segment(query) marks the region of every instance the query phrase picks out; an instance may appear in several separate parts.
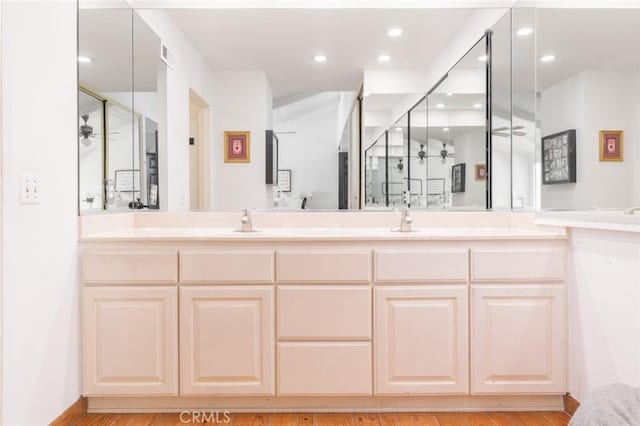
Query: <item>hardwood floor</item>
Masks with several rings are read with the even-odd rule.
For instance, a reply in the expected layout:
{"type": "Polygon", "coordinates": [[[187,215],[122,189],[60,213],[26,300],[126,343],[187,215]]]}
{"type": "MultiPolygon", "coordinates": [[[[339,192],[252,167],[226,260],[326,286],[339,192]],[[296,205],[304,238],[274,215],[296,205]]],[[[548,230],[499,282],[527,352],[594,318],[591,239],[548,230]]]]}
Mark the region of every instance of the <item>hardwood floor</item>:
{"type": "Polygon", "coordinates": [[[225,417],[221,412],[217,420],[210,416],[203,421],[183,414],[181,422],[180,414],[84,414],[73,419],[68,419],[68,426],[172,426],[194,424],[225,424],[233,426],[401,426],[409,425],[420,426],[566,426],[570,419],[568,414],[561,412],[506,412],[482,413],[381,413],[305,414],[292,413],[256,414],[230,414],[230,422],[225,423],[225,417]]]}

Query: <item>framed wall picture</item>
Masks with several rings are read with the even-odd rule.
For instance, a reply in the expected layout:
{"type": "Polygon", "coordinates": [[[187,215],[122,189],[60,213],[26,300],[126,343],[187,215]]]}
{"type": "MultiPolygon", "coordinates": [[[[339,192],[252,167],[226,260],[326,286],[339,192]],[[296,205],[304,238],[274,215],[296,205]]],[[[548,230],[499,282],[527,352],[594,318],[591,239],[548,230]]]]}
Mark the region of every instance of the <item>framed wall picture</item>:
{"type": "Polygon", "coordinates": [[[277,184],[279,191],[284,192],[291,192],[291,170],[278,170],[277,177],[277,184]]]}
{"type": "Polygon", "coordinates": [[[619,162],[623,161],[623,141],[624,133],[620,130],[603,130],[599,132],[599,155],[600,161],[610,161],[619,162]]]}
{"type": "Polygon", "coordinates": [[[459,164],[455,164],[452,168],[452,184],[451,193],[461,193],[465,192],[465,181],[466,163],[461,163],[459,164]]]}
{"type": "Polygon", "coordinates": [[[250,131],[224,131],[224,147],[225,163],[250,163],[250,131]]]}
{"type": "Polygon", "coordinates": [[[474,175],[476,181],[481,181],[486,180],[487,176],[486,164],[475,164],[475,171],[474,175]]]}
{"type": "Polygon", "coordinates": [[[576,183],[576,133],[575,129],[570,129],[565,131],[546,136],[542,138],[542,180],[544,185],[551,184],[576,183]]]}

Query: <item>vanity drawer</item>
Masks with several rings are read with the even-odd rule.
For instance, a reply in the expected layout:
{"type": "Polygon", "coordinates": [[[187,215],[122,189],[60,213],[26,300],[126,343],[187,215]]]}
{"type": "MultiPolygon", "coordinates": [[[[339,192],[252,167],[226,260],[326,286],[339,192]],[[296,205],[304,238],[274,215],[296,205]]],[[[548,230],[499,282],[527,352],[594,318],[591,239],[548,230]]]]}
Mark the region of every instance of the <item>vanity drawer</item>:
{"type": "Polygon", "coordinates": [[[277,271],[278,283],[369,283],[371,279],[371,252],[367,250],[343,250],[339,251],[309,250],[282,250],[277,252],[277,271]]]}
{"type": "Polygon", "coordinates": [[[270,250],[240,250],[236,251],[224,250],[182,250],[180,254],[180,282],[186,284],[244,283],[255,284],[259,283],[270,284],[274,282],[274,252],[270,250]]]}
{"type": "Polygon", "coordinates": [[[341,340],[371,340],[372,296],[370,286],[313,286],[287,286],[278,288],[278,338],[283,339],[316,340],[328,339],[341,340]]]}
{"type": "Polygon", "coordinates": [[[471,280],[475,282],[514,281],[563,281],[565,276],[565,248],[524,248],[522,249],[476,249],[471,251],[471,280]]]}
{"type": "Polygon", "coordinates": [[[454,250],[411,250],[391,249],[389,250],[375,250],[374,255],[374,281],[383,282],[468,282],[468,250],[464,249],[454,250]]]}
{"type": "Polygon", "coordinates": [[[338,342],[304,343],[283,342],[278,344],[278,394],[284,396],[333,395],[372,395],[372,376],[371,343],[367,342],[338,342]]]}
{"type": "Polygon", "coordinates": [[[178,282],[178,254],[176,250],[87,250],[82,257],[82,275],[84,284],[174,284],[178,282]]]}

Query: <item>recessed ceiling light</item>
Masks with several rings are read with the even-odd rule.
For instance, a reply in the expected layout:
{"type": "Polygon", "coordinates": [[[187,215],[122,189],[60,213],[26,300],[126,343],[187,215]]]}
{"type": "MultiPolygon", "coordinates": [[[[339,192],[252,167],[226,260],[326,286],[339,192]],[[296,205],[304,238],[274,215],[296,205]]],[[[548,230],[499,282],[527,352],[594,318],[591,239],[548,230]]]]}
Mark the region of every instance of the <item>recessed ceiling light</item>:
{"type": "Polygon", "coordinates": [[[439,103],[435,106],[438,108],[444,108],[445,106],[445,104],[441,103],[439,103]]]}
{"type": "Polygon", "coordinates": [[[444,132],[448,132],[450,130],[448,129],[450,128],[446,127],[442,129],[444,132]]]}
{"type": "Polygon", "coordinates": [[[383,62],[387,62],[391,60],[391,57],[388,55],[381,55],[378,57],[378,61],[383,62]]]}
{"type": "Polygon", "coordinates": [[[91,63],[92,61],[93,60],[89,57],[85,56],[78,56],[78,62],[81,63],[91,63]]]}
{"type": "Polygon", "coordinates": [[[396,127],[395,130],[398,131],[402,131],[402,128],[398,127],[396,127]]]}
{"type": "Polygon", "coordinates": [[[397,37],[403,34],[403,30],[400,28],[392,28],[387,32],[388,36],[393,37],[397,37]]]}
{"type": "Polygon", "coordinates": [[[540,58],[540,61],[543,62],[550,62],[555,60],[555,56],[551,54],[547,55],[545,55],[540,58]]]}
{"type": "Polygon", "coordinates": [[[473,105],[473,108],[482,108],[483,106],[483,104],[479,103],[477,103],[473,105]]]}
{"type": "Polygon", "coordinates": [[[523,27],[518,30],[517,33],[518,36],[527,36],[533,33],[533,29],[529,27],[523,27]]]}
{"type": "Polygon", "coordinates": [[[321,63],[326,62],[327,58],[325,55],[322,55],[320,54],[313,57],[314,61],[321,63]]]}
{"type": "Polygon", "coordinates": [[[449,97],[453,95],[453,93],[449,92],[447,92],[446,95],[447,96],[449,97]]]}
{"type": "Polygon", "coordinates": [[[487,55],[481,55],[483,56],[479,56],[477,59],[482,62],[486,62],[488,58],[487,55]]]}

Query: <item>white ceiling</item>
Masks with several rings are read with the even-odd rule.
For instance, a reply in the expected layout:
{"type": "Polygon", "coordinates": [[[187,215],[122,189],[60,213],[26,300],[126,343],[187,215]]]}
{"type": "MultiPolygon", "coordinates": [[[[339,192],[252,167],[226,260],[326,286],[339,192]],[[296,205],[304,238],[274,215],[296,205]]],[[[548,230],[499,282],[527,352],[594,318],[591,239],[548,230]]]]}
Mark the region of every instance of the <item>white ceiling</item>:
{"type": "Polygon", "coordinates": [[[214,70],[264,70],[272,86],[275,104],[281,99],[307,93],[358,90],[364,69],[389,68],[427,68],[475,9],[451,9],[190,9],[169,9],[169,14],[214,70]],[[404,34],[396,38],[387,37],[387,30],[397,26],[404,30],[404,34]],[[315,54],[327,55],[327,63],[320,64],[312,61],[315,54]],[[376,60],[380,54],[389,54],[392,58],[391,62],[381,63],[376,60]]]}
{"type": "MultiPolygon", "coordinates": [[[[537,60],[537,74],[538,90],[543,90],[583,70],[611,70],[626,71],[640,68],[640,9],[552,9],[537,9],[535,20],[536,27],[537,59],[546,54],[555,54],[556,60],[549,63],[541,63],[537,60]]],[[[519,66],[527,66],[524,61],[519,66]]],[[[519,72],[517,67],[513,72],[519,72]]],[[[521,26],[525,22],[518,22],[521,26]]]]}
{"type": "Polygon", "coordinates": [[[78,16],[79,28],[79,55],[91,57],[92,63],[79,63],[79,79],[81,84],[100,93],[136,91],[141,92],[153,92],[157,90],[157,72],[165,66],[159,59],[160,47],[160,39],[146,24],[141,18],[130,9],[81,9],[78,16]],[[135,45],[133,41],[133,33],[135,33],[135,45]]]}

